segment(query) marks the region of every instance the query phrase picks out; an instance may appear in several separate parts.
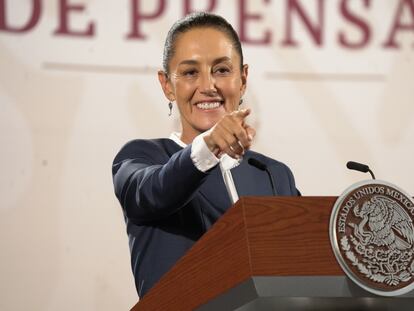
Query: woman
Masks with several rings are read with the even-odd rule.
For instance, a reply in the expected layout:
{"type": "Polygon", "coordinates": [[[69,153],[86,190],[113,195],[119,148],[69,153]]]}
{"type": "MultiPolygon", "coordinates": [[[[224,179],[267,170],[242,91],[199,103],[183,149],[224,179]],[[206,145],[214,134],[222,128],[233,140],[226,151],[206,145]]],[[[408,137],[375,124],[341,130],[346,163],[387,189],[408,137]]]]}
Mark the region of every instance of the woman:
{"type": "Polygon", "coordinates": [[[297,195],[293,175],[286,165],[249,150],[256,131],[248,125],[246,118],[250,113],[250,109],[239,109],[246,89],[248,66],[243,64],[243,56],[240,41],[232,26],[219,16],[206,13],[197,13],[188,16],[174,24],[167,35],[163,58],[163,70],[158,73],[160,83],[171,109],[173,101],[180,112],[182,130],[181,134],[174,134],[168,139],[134,140],[124,146],[113,161],[113,175],[115,192],[123,208],[130,244],[132,267],[138,294],[141,298],[212,225],[241,195],[272,195],[276,191],[278,195],[297,195]],[[266,173],[248,164],[249,158],[254,158],[267,167],[277,181],[274,189],[266,173]]]}

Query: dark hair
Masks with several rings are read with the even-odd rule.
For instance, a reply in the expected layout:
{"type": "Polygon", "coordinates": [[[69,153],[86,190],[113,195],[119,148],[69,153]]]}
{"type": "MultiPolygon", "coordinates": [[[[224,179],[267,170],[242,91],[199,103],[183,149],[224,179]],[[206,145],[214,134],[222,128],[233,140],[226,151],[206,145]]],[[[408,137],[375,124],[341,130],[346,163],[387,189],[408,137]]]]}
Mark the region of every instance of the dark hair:
{"type": "Polygon", "coordinates": [[[243,54],[241,44],[238,35],[230,23],[227,22],[223,17],[213,14],[205,12],[196,12],[198,13],[193,13],[175,22],[168,32],[164,47],[163,58],[163,68],[166,73],[169,74],[169,63],[175,52],[175,46],[176,40],[179,35],[195,28],[210,27],[218,30],[227,35],[232,42],[240,57],[240,69],[243,65],[243,54]]]}

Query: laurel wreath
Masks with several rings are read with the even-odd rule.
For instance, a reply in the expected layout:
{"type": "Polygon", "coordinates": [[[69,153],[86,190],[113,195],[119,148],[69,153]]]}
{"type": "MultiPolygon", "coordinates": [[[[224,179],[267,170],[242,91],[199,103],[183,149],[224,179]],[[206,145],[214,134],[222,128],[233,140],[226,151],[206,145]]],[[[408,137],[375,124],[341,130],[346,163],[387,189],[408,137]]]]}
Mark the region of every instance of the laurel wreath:
{"type": "Polygon", "coordinates": [[[356,267],[360,273],[361,273],[371,280],[378,283],[385,283],[394,286],[398,285],[401,281],[404,282],[409,281],[413,276],[405,270],[400,273],[400,274],[393,277],[388,276],[376,273],[373,273],[371,269],[367,268],[367,266],[360,262],[351,249],[347,236],[343,236],[340,241],[341,247],[345,253],[347,258],[351,261],[352,265],[356,267]]]}

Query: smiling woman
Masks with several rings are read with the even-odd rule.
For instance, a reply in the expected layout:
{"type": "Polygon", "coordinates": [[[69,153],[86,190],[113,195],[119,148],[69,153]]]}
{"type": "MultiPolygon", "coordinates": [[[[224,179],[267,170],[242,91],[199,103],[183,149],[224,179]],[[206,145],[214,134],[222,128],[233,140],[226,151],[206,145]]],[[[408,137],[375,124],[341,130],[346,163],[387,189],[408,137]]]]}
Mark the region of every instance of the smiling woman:
{"type": "Polygon", "coordinates": [[[198,135],[212,128],[223,116],[234,112],[233,118],[239,126],[229,125],[227,136],[220,135],[224,140],[215,141],[213,135],[206,135],[205,139],[213,150],[225,150],[232,156],[236,157],[241,155],[244,148],[250,148],[250,141],[247,136],[254,136],[254,130],[245,125],[241,127],[247,112],[237,112],[240,100],[246,89],[247,71],[247,65],[241,65],[241,56],[226,33],[213,28],[195,28],[180,35],[175,42],[175,47],[187,47],[177,49],[171,58],[165,71],[159,72],[159,79],[165,94],[168,99],[177,103],[180,113],[183,130],[181,140],[188,144],[198,135]],[[228,149],[230,145],[234,147],[236,152],[228,149]],[[241,142],[241,146],[237,143],[236,138],[241,142]],[[235,136],[238,132],[240,137],[235,136]]]}
{"type": "Polygon", "coordinates": [[[256,132],[246,121],[251,109],[239,109],[247,84],[248,66],[244,64],[240,41],[232,26],[220,16],[206,13],[196,13],[176,22],[168,33],[164,50],[163,70],[158,72],[158,78],[166,98],[176,104],[180,113],[182,132],[172,134],[169,139],[135,140],[126,144],[116,156],[113,163],[113,176],[115,192],[122,206],[125,217],[130,244],[131,260],[138,295],[142,297],[226,211],[242,195],[298,195],[291,169],[282,163],[250,150],[256,132]],[[267,173],[249,165],[251,157],[265,168],[276,178],[276,186],[268,178],[267,173]]]}

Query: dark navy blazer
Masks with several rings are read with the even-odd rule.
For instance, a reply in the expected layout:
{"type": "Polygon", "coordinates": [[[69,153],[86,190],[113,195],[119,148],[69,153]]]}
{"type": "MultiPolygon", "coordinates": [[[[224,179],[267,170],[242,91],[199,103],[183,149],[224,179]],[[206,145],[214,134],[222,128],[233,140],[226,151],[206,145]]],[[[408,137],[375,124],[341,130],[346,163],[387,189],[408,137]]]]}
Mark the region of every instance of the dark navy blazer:
{"type": "MultiPolygon", "coordinates": [[[[115,157],[112,169],[115,193],[122,206],[128,232],[132,268],[138,294],[141,298],[189,249],[226,211],[232,205],[224,184],[219,165],[205,173],[199,171],[194,165],[190,157],[192,145],[182,148],[170,139],[155,139],[153,140],[134,140],[126,144],[115,157]]],[[[290,170],[285,164],[251,151],[247,151],[241,164],[231,170],[235,185],[239,196],[255,195],[260,196],[272,195],[272,189],[267,173],[249,165],[246,160],[251,157],[256,158],[267,165],[275,179],[275,185],[278,195],[297,195],[294,179],[290,170]]]]}

